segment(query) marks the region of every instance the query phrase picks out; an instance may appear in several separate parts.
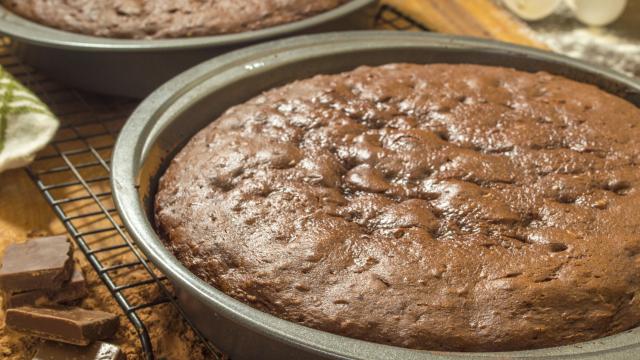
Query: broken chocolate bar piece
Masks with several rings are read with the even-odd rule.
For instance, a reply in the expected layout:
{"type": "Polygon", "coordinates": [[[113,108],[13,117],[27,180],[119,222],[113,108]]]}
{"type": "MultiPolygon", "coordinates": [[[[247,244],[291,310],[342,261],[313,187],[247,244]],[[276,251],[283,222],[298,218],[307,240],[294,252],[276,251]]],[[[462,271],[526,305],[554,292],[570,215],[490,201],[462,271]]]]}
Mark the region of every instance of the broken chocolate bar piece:
{"type": "Polygon", "coordinates": [[[49,298],[55,303],[63,303],[73,301],[87,296],[88,292],[86,282],[80,265],[76,263],[70,280],[63,285],[61,289],[50,293],[49,298]]]}
{"type": "Polygon", "coordinates": [[[32,290],[53,289],[59,289],[70,277],[73,271],[72,246],[65,235],[30,239],[24,243],[9,245],[5,251],[0,272],[0,288],[6,293],[14,293],[32,290]]]}
{"type": "Polygon", "coordinates": [[[42,290],[34,290],[14,294],[8,293],[3,293],[3,305],[4,309],[14,308],[17,307],[31,305],[41,306],[50,304],[51,302],[46,291],[42,290]]]}
{"type": "Polygon", "coordinates": [[[47,341],[44,341],[38,348],[33,360],[125,360],[125,356],[118,346],[109,343],[101,342],[96,342],[88,346],[83,347],[47,341]]]}
{"type": "Polygon", "coordinates": [[[114,334],[118,326],[118,317],[114,314],[101,311],[86,310],[78,307],[62,307],[40,308],[26,306],[7,310],[5,321],[6,326],[12,330],[46,339],[78,345],[88,345],[93,341],[108,338],[114,334]]]}
{"type": "Polygon", "coordinates": [[[85,297],[88,293],[85,280],[80,266],[76,263],[70,280],[62,285],[61,289],[55,290],[34,290],[17,293],[7,293],[3,294],[4,304],[4,309],[30,305],[48,305],[71,302],[85,297]]]}

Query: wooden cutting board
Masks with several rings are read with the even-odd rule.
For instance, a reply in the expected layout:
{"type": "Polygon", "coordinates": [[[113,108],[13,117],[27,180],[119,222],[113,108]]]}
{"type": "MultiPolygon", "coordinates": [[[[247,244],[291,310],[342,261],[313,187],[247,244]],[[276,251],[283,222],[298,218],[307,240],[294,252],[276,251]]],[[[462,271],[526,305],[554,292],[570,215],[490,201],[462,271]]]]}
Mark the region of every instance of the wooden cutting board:
{"type": "Polygon", "coordinates": [[[525,23],[519,20],[491,0],[382,0],[384,4],[390,5],[404,13],[409,15],[429,29],[436,32],[493,39],[528,46],[546,49],[546,45],[534,39],[530,29],[525,23]]]}

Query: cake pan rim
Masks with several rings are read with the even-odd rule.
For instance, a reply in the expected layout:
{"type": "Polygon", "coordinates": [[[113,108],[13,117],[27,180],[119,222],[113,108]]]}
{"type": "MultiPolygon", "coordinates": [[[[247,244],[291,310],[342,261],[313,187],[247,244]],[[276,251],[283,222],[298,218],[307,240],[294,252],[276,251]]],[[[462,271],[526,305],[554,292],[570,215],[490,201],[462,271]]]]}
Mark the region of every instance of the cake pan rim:
{"type": "Polygon", "coordinates": [[[174,51],[214,47],[235,46],[244,43],[251,43],[279,37],[309,29],[356,12],[377,2],[377,0],[352,0],[337,7],[315,15],[292,22],[251,31],[225,34],[188,37],[153,39],[125,39],[94,36],[62,30],[35,22],[12,12],[0,4],[0,33],[28,44],[46,47],[66,49],[76,51],[109,52],[125,52],[174,51]]]}
{"type": "Polygon", "coordinates": [[[263,58],[278,51],[296,50],[316,46],[323,41],[336,46],[342,42],[358,44],[359,48],[381,47],[385,44],[406,41],[428,47],[438,46],[465,49],[482,49],[520,55],[527,58],[554,61],[624,84],[636,94],[640,93],[640,84],[634,79],[588,63],[543,51],[490,41],[432,34],[365,31],[302,36],[255,46],[227,54],[199,65],[183,73],[164,85],[144,101],[127,122],[116,144],[113,157],[112,183],[116,205],[126,226],[148,256],[165,272],[171,272],[171,277],[187,287],[190,293],[214,304],[218,309],[247,327],[265,333],[284,342],[340,358],[361,358],[362,353],[343,352],[345,348],[352,349],[359,347],[379,349],[380,353],[398,355],[400,359],[457,359],[477,357],[552,358],[575,355],[585,356],[620,350],[625,351],[622,347],[580,351],[581,347],[596,347],[603,342],[607,343],[631,336],[634,343],[624,345],[637,349],[640,338],[640,328],[592,341],[558,347],[508,352],[489,352],[477,353],[447,352],[443,353],[408,349],[367,342],[308,328],[301,325],[286,321],[252,308],[228,296],[196,277],[169,253],[153,230],[139,201],[135,187],[139,157],[148,140],[141,135],[148,135],[152,121],[156,120],[159,113],[165,111],[181,98],[198,87],[203,77],[210,77],[214,69],[231,68],[263,58]],[[320,345],[290,334],[301,331],[320,337],[328,342],[320,345]],[[337,352],[327,344],[335,343],[341,350],[337,352]],[[377,40],[368,44],[365,40],[377,40]]]}

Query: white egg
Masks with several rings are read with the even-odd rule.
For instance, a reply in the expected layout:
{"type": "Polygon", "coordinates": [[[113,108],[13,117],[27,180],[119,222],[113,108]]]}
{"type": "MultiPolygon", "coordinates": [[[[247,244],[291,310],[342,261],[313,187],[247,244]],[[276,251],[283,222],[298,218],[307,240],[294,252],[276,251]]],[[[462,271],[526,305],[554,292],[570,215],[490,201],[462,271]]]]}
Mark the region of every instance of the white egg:
{"type": "Polygon", "coordinates": [[[561,0],[503,0],[503,3],[513,12],[522,19],[531,21],[545,18],[554,12],[560,4],[561,0]]]}
{"type": "Polygon", "coordinates": [[[577,19],[587,25],[594,26],[603,26],[611,23],[620,17],[626,6],[628,0],[565,0],[568,6],[570,7],[577,19]]]}

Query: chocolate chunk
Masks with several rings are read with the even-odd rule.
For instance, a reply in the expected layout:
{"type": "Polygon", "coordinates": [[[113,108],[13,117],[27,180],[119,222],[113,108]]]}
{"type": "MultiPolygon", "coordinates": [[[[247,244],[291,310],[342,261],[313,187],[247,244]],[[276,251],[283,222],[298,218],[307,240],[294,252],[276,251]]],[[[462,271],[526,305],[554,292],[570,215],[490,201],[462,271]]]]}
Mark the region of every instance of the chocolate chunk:
{"type": "Polygon", "coordinates": [[[7,310],[5,322],[7,327],[13,330],[42,338],[78,345],[89,345],[92,341],[111,337],[118,328],[118,317],[114,314],[101,311],[95,311],[74,307],[38,308],[26,306],[7,310]]]}
{"type": "Polygon", "coordinates": [[[62,285],[61,289],[55,290],[34,290],[17,293],[5,293],[3,296],[5,309],[29,305],[47,305],[71,302],[85,297],[88,293],[85,279],[83,275],[82,270],[78,264],[75,264],[73,273],[70,280],[62,285]]]}
{"type": "Polygon", "coordinates": [[[70,280],[66,283],[63,286],[60,290],[53,292],[50,296],[51,300],[56,303],[63,303],[73,301],[85,297],[88,293],[86,283],[81,267],[76,263],[74,267],[74,270],[70,280]]]}
{"type": "Polygon", "coordinates": [[[32,290],[53,289],[59,289],[70,277],[73,271],[72,246],[65,235],[30,239],[25,243],[9,245],[4,254],[2,267],[0,271],[0,289],[7,293],[15,293],[32,290]]]}
{"type": "Polygon", "coordinates": [[[88,346],[83,347],[47,341],[39,346],[36,354],[32,360],[125,360],[126,358],[124,354],[119,347],[113,344],[102,342],[96,342],[88,346]]]}
{"type": "Polygon", "coordinates": [[[3,293],[3,305],[4,309],[6,309],[30,305],[34,305],[38,306],[50,304],[50,300],[47,291],[43,290],[33,290],[14,294],[8,293],[3,293]]]}

